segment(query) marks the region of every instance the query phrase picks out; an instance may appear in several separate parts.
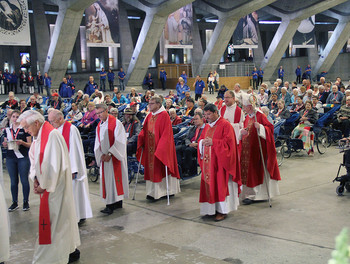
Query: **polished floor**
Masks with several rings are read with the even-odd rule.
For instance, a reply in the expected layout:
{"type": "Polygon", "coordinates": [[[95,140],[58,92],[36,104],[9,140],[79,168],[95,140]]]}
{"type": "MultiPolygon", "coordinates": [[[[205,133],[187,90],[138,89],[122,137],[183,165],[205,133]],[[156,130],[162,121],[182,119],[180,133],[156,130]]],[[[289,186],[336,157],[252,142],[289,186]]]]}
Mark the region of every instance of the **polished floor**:
{"type": "MultiPolygon", "coordinates": [[[[291,158],[287,159],[280,168],[282,179],[280,186],[281,195],[272,200],[272,209],[265,202],[246,206],[241,205],[236,212],[230,213],[226,220],[219,222],[203,218],[199,214],[199,205],[198,201],[200,178],[196,177],[181,182],[182,192],[171,199],[171,203],[168,207],[165,200],[150,202],[145,199],[145,183],[138,184],[136,200],[129,199],[125,200],[123,209],[119,209],[109,216],[102,215],[99,211],[104,206],[99,197],[99,184],[89,182],[94,218],[88,220],[80,229],[82,244],[79,248],[81,252],[81,260],[77,263],[233,263],[237,264],[246,263],[327,263],[335,244],[334,239],[343,227],[349,227],[349,215],[350,192],[341,197],[335,194],[337,183],[332,183],[343,155],[333,146],[323,155],[316,153],[314,157],[309,157],[303,152],[293,154],[291,158]]],[[[6,263],[31,263],[34,245],[37,234],[38,208],[39,200],[37,195],[31,193],[30,198],[31,211],[27,212],[20,210],[10,213],[12,234],[11,239],[11,259],[6,263]]],[[[9,178],[5,168],[4,180],[6,199],[9,206],[11,201],[9,178]]],[[[133,191],[134,183],[131,183],[129,190],[133,191]]]]}

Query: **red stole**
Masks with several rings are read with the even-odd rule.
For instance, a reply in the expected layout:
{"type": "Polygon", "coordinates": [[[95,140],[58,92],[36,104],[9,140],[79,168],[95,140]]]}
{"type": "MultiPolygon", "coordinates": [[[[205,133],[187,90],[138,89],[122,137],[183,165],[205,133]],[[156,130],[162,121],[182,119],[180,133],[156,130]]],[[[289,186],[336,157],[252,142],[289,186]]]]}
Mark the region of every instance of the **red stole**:
{"type": "MultiPolygon", "coordinates": [[[[39,245],[42,245],[51,244],[51,233],[49,203],[49,192],[45,191],[41,196],[40,200],[39,219],[39,245]]],[[[41,171],[41,165],[44,157],[44,153],[45,149],[48,139],[49,135],[54,128],[50,123],[46,122],[45,122],[42,127],[41,137],[40,150],[39,162],[40,164],[40,173],[41,171]]]]}
{"type": "MultiPolygon", "coordinates": [[[[116,158],[112,155],[113,168],[114,172],[114,176],[118,195],[122,195],[124,194],[122,181],[122,177],[121,162],[116,158]]],[[[108,122],[108,134],[109,142],[110,146],[114,144],[115,140],[114,133],[114,131],[116,127],[116,119],[113,115],[109,115],[108,122]]],[[[104,162],[102,162],[102,184],[103,198],[106,199],[106,194],[105,177],[104,166],[104,162]]],[[[101,122],[100,122],[97,127],[97,131],[98,139],[101,145],[100,132],[100,126],[101,122]]]]}
{"type": "MultiPolygon", "coordinates": [[[[235,110],[234,119],[234,123],[239,123],[241,118],[241,111],[242,111],[240,107],[237,105],[235,110]]],[[[225,117],[224,116],[226,109],[226,105],[225,105],[220,109],[220,113],[221,117],[225,117]]]]}
{"type": "Polygon", "coordinates": [[[62,134],[64,138],[69,152],[70,133],[70,129],[72,124],[68,122],[65,122],[63,126],[62,133],[62,134]]]}

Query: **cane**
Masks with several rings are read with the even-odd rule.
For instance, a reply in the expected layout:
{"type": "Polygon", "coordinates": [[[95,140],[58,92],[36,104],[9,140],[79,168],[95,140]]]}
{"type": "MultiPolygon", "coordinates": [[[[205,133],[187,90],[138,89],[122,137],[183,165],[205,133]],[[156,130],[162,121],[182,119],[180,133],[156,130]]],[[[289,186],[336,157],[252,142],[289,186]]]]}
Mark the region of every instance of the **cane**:
{"type": "Polygon", "coordinates": [[[169,193],[169,189],[168,176],[168,170],[167,166],[165,166],[166,174],[166,184],[167,198],[167,205],[170,205],[169,193]]]}
{"type": "MultiPolygon", "coordinates": [[[[264,170],[264,176],[267,192],[268,196],[268,200],[270,208],[272,207],[271,202],[270,196],[269,189],[267,181],[267,171],[263,154],[259,132],[258,128],[256,128],[258,137],[259,148],[261,157],[262,158],[262,162],[264,170]]],[[[257,110],[255,108],[256,99],[255,95],[251,95],[249,98],[250,104],[251,102],[254,108],[255,116],[255,122],[257,122],[257,118],[256,114],[257,110]]]]}
{"type": "Polygon", "coordinates": [[[132,200],[135,200],[136,188],[137,186],[139,173],[142,160],[143,150],[142,148],[139,164],[138,167],[138,169],[135,181],[134,192],[132,200]]]}

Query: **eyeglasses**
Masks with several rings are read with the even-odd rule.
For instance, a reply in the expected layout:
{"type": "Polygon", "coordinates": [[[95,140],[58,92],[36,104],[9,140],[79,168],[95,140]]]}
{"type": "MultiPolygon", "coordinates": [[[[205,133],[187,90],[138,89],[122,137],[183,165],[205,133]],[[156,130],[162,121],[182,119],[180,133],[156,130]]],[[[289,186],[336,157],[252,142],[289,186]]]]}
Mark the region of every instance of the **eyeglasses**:
{"type": "Polygon", "coordinates": [[[99,115],[108,110],[102,110],[104,111],[96,112],[96,115],[99,115]]]}
{"type": "Polygon", "coordinates": [[[232,98],[234,97],[224,97],[224,99],[227,99],[232,98]]]}

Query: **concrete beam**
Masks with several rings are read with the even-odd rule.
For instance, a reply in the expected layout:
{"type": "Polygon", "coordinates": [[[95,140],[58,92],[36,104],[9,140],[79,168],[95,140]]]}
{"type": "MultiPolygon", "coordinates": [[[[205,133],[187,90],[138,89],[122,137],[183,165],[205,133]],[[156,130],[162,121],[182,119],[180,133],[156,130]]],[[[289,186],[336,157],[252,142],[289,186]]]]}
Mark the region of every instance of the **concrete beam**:
{"type": "Polygon", "coordinates": [[[313,71],[313,75],[315,78],[317,74],[323,71],[328,72],[334,63],[339,54],[339,53],[344,46],[347,41],[350,37],[350,22],[348,19],[345,21],[340,21],[336,27],[331,37],[322,53],[313,71]]]}
{"type": "MultiPolygon", "coordinates": [[[[171,0],[154,7],[150,6],[144,7],[148,9],[148,10],[135,47],[129,66],[126,78],[128,85],[136,86],[141,84],[145,76],[154,53],[159,41],[165,25],[168,15],[172,13],[183,6],[193,2],[193,0],[171,0]]],[[[131,5],[137,5],[136,1],[131,1],[131,5]]]]}
{"type": "Polygon", "coordinates": [[[50,38],[49,29],[45,13],[45,11],[43,3],[41,0],[32,0],[33,16],[35,36],[37,52],[37,54],[39,65],[39,72],[40,70],[43,76],[44,74],[44,70],[46,58],[46,55],[48,51],[50,42],[50,38]]]}
{"type": "Polygon", "coordinates": [[[193,10],[193,18],[194,16],[193,23],[192,36],[193,40],[192,59],[192,76],[195,76],[199,74],[198,70],[201,60],[201,59],[203,56],[203,50],[201,38],[200,34],[197,20],[194,18],[196,18],[196,14],[194,8],[193,10]]]}
{"type": "Polygon", "coordinates": [[[55,26],[46,60],[44,71],[48,72],[52,79],[52,88],[57,88],[66,72],[68,63],[72,53],[76,39],[80,26],[84,11],[88,7],[96,1],[92,0],[77,0],[79,1],[61,2],[59,8],[59,13],[57,17],[55,26]]]}
{"type": "Polygon", "coordinates": [[[202,58],[198,71],[202,76],[206,76],[212,69],[217,68],[212,65],[218,64],[237,26],[238,22],[240,18],[276,1],[274,0],[254,0],[240,6],[226,13],[220,13],[219,20],[215,28],[206,50],[202,58]]]}
{"type": "Polygon", "coordinates": [[[340,4],[348,0],[332,0],[328,1],[320,1],[316,4],[302,10],[294,13],[287,17],[281,13],[280,17],[284,18],[277,31],[261,65],[264,71],[264,79],[269,80],[275,79],[273,75],[282,57],[294,35],[302,20],[307,18],[318,13],[320,13],[332,7],[340,4]]]}
{"type": "Polygon", "coordinates": [[[120,55],[121,53],[121,59],[123,70],[128,73],[128,66],[132,56],[134,48],[132,39],[131,34],[130,27],[128,19],[127,12],[125,8],[125,5],[121,4],[121,0],[119,3],[119,33],[120,41],[121,47],[120,45],[121,50],[120,55]]]}

